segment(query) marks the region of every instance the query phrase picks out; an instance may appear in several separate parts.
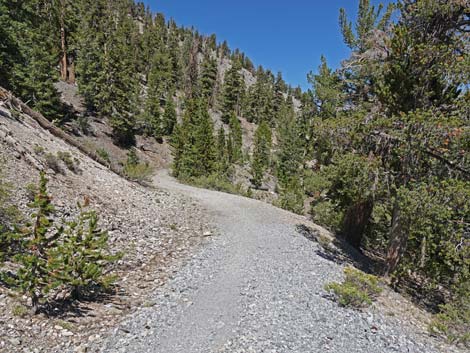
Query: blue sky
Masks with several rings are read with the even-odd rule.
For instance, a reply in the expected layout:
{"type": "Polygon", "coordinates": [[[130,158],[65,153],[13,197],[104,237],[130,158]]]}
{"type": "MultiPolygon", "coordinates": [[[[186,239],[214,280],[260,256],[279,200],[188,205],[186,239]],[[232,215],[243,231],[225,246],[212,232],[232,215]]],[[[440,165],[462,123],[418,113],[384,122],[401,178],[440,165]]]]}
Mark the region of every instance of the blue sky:
{"type": "MultiPolygon", "coordinates": [[[[203,34],[216,34],[219,42],[226,39],[231,48],[239,48],[249,56],[256,66],[260,64],[274,72],[281,71],[286,81],[294,86],[300,85],[304,89],[309,87],[306,78],[308,72],[317,69],[322,53],[326,56],[330,66],[337,67],[343,59],[348,56],[349,50],[343,43],[338,24],[339,8],[345,7],[350,17],[354,17],[357,11],[358,0],[229,0],[144,0],[154,12],[163,12],[168,20],[171,16],[180,25],[193,26],[203,34]]],[[[373,4],[379,4],[380,0],[372,0],[373,4]]],[[[391,1],[381,1],[387,3],[391,1]]]]}

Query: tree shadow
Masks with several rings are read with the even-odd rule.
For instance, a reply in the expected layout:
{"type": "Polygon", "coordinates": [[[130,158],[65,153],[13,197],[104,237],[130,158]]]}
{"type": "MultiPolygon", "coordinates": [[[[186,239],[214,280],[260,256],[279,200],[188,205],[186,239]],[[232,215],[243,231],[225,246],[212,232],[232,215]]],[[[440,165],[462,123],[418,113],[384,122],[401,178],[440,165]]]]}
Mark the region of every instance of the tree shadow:
{"type": "Polygon", "coordinates": [[[318,247],[315,252],[319,256],[327,260],[341,265],[346,264],[351,265],[367,273],[377,273],[378,269],[382,267],[380,262],[372,259],[348,243],[342,238],[336,237],[332,240],[328,239],[320,234],[320,232],[303,224],[297,224],[296,229],[300,234],[310,241],[318,243],[318,247]]]}
{"type": "Polygon", "coordinates": [[[50,318],[90,317],[94,317],[93,310],[90,306],[90,304],[95,303],[106,305],[111,303],[119,309],[124,310],[124,304],[116,303],[116,298],[119,291],[118,285],[107,289],[96,289],[96,291],[84,294],[77,298],[70,296],[65,297],[48,301],[40,306],[38,313],[43,314],[50,318]]]}
{"type": "MultiPolygon", "coordinates": [[[[318,231],[303,224],[298,224],[295,229],[308,240],[318,243],[318,247],[315,251],[317,255],[327,260],[340,265],[350,265],[364,272],[378,276],[383,276],[384,261],[372,254],[364,253],[354,247],[340,236],[336,236],[332,241],[326,241],[324,237],[318,231]]],[[[445,291],[439,288],[431,289],[425,285],[424,279],[404,277],[400,282],[396,282],[391,278],[390,288],[399,293],[404,294],[411,302],[429,312],[434,313],[439,312],[439,305],[445,303],[445,291]]]]}

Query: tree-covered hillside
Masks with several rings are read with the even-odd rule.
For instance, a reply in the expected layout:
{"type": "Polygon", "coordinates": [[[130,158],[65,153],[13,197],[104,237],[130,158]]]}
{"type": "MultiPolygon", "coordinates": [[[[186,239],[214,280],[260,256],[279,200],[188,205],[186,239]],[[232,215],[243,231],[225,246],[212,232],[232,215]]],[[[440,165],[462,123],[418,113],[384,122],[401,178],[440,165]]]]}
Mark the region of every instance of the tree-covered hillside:
{"type": "Polygon", "coordinates": [[[309,214],[313,220],[341,236],[354,246],[378,262],[379,272],[390,277],[395,288],[412,289],[415,297],[434,304],[445,304],[437,329],[453,339],[468,342],[470,267],[470,6],[468,0],[401,0],[388,6],[373,6],[369,0],[358,0],[357,20],[351,22],[344,8],[339,11],[339,29],[351,53],[336,70],[329,67],[327,58],[321,57],[321,67],[307,75],[312,88],[306,92],[288,85],[283,78],[260,66],[256,68],[249,58],[239,50],[232,50],[213,35],[205,37],[192,28],[183,28],[131,0],[0,0],[0,83],[59,126],[66,121],[95,116],[109,123],[115,143],[124,148],[133,146],[136,135],[170,141],[173,155],[173,174],[181,180],[248,195],[267,189],[276,193],[276,204],[293,212],[309,214]],[[61,101],[54,84],[58,79],[77,85],[86,106],[86,113],[80,116],[61,101]],[[232,185],[241,169],[250,187],[232,185]],[[247,126],[253,127],[253,141],[245,141],[247,126]]]}

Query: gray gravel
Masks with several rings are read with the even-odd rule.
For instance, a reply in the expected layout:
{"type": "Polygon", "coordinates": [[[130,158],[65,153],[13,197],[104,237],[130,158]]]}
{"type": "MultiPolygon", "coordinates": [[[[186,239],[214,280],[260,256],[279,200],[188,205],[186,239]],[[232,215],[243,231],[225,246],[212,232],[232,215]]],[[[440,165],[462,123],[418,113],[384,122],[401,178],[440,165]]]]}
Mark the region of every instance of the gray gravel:
{"type": "Polygon", "coordinates": [[[160,352],[164,353],[231,352],[342,352],[346,353],[361,352],[424,352],[449,352],[449,348],[439,348],[440,343],[417,328],[385,313],[374,307],[362,312],[341,308],[329,299],[323,288],[325,283],[342,279],[342,266],[316,255],[317,244],[306,239],[294,229],[301,218],[258,201],[178,184],[165,174],[160,174],[156,179],[156,184],[172,191],[183,192],[200,201],[214,219],[218,229],[171,280],[155,294],[153,307],[141,309],[112,332],[95,350],[105,352],[160,352]]]}

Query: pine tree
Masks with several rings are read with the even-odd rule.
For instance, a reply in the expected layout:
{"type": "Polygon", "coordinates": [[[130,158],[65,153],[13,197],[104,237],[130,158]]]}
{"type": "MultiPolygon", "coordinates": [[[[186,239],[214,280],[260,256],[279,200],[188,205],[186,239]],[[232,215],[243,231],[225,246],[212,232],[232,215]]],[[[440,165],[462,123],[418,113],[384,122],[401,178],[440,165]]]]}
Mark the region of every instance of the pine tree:
{"type": "Polygon", "coordinates": [[[239,162],[242,157],[242,147],[243,143],[242,138],[242,130],[241,125],[239,120],[236,116],[234,112],[230,113],[229,121],[230,133],[232,144],[232,162],[239,162]]]}
{"type": "Polygon", "coordinates": [[[25,21],[27,16],[23,8],[20,7],[15,10],[12,2],[8,0],[0,0],[0,85],[7,89],[12,90],[15,86],[13,79],[15,75],[13,71],[16,63],[25,60],[23,56],[24,54],[21,50],[19,41],[17,34],[20,28],[24,30],[21,20],[25,21]]]}
{"type": "Polygon", "coordinates": [[[131,37],[136,29],[135,23],[127,16],[125,4],[119,4],[115,5],[120,16],[117,19],[116,31],[112,33],[108,42],[109,50],[105,49],[104,66],[105,75],[106,79],[105,84],[98,96],[102,104],[100,112],[101,114],[110,118],[110,124],[113,130],[113,136],[117,144],[124,146],[132,145],[135,141],[134,133],[135,123],[135,114],[137,111],[138,80],[134,74],[135,63],[132,56],[132,48],[130,44],[131,37]]]}
{"type": "Polygon", "coordinates": [[[304,195],[301,180],[301,169],[303,160],[301,135],[292,109],[285,111],[278,130],[279,138],[279,142],[277,156],[277,169],[276,173],[280,192],[280,196],[279,200],[280,206],[297,213],[301,213],[303,209],[303,205],[304,195]]]}
{"type": "Polygon", "coordinates": [[[175,105],[173,98],[173,94],[170,93],[167,99],[165,106],[165,108],[162,120],[163,120],[163,133],[167,136],[168,136],[172,135],[176,124],[177,124],[177,115],[175,105]]]}
{"type": "Polygon", "coordinates": [[[154,55],[148,79],[148,87],[143,114],[144,131],[150,136],[154,136],[157,140],[161,140],[162,136],[166,133],[161,112],[162,102],[169,98],[165,97],[169,94],[169,90],[171,86],[171,64],[169,56],[166,52],[157,51],[154,55]]]}
{"type": "Polygon", "coordinates": [[[104,0],[99,0],[95,1],[89,0],[83,0],[80,7],[81,19],[78,26],[78,48],[77,75],[79,91],[83,95],[86,106],[91,111],[99,111],[101,103],[98,98],[98,94],[104,85],[106,85],[104,64],[105,50],[109,45],[106,44],[109,34],[110,26],[106,21],[110,15],[106,12],[106,8],[104,0]]]}
{"type": "Polygon", "coordinates": [[[225,133],[223,126],[222,125],[219,129],[217,136],[217,171],[219,175],[222,175],[226,173],[228,166],[228,162],[227,149],[225,133]]]}
{"type": "Polygon", "coordinates": [[[200,88],[200,93],[203,98],[207,101],[210,107],[212,107],[214,103],[215,87],[218,72],[217,63],[215,59],[209,56],[206,56],[202,64],[201,74],[199,86],[200,88]]]}
{"type": "Polygon", "coordinates": [[[314,103],[316,104],[318,115],[323,119],[331,118],[336,116],[343,103],[345,98],[342,92],[342,83],[338,75],[328,67],[325,56],[321,56],[321,64],[316,75],[311,72],[308,76],[308,81],[312,84],[314,92],[314,103]]]}
{"type": "Polygon", "coordinates": [[[225,124],[229,123],[230,117],[232,113],[238,114],[240,113],[241,103],[244,92],[244,82],[240,72],[241,67],[239,62],[235,61],[230,69],[226,72],[224,81],[222,99],[222,119],[225,124]]]}
{"type": "Polygon", "coordinates": [[[53,84],[59,78],[55,69],[57,63],[58,49],[56,45],[56,33],[54,25],[57,19],[57,14],[52,1],[36,1],[15,3],[0,1],[2,22],[0,29],[1,38],[0,43],[1,50],[0,57],[0,82],[33,107],[42,113],[51,121],[63,119],[63,110],[58,93],[53,84]]]}
{"type": "Polygon", "coordinates": [[[19,229],[17,237],[20,238],[22,251],[15,256],[16,260],[21,266],[17,273],[17,284],[22,291],[30,297],[32,304],[33,312],[36,314],[39,308],[40,299],[52,289],[60,284],[51,277],[51,274],[58,270],[53,258],[53,251],[57,244],[57,239],[62,235],[63,229],[59,228],[52,233],[54,225],[51,217],[54,212],[54,208],[51,203],[51,199],[47,192],[47,180],[43,172],[41,174],[38,192],[34,200],[29,206],[36,211],[32,215],[33,223],[28,225],[23,229],[19,229]]]}
{"type": "Polygon", "coordinates": [[[198,156],[198,161],[196,171],[197,175],[204,175],[206,176],[212,174],[216,168],[216,154],[213,122],[206,107],[207,103],[203,100],[199,102],[199,112],[198,123],[195,132],[195,145],[198,156]]]}
{"type": "Polygon", "coordinates": [[[261,122],[257,129],[255,133],[254,144],[254,149],[253,153],[251,169],[252,177],[252,182],[255,187],[258,188],[262,185],[264,174],[270,163],[270,158],[272,139],[271,130],[266,122],[261,122]]]}
{"type": "Polygon", "coordinates": [[[184,116],[181,124],[177,125],[172,140],[174,162],[173,169],[174,175],[182,179],[189,179],[194,177],[207,176],[214,172],[216,168],[216,155],[214,134],[212,121],[206,107],[206,102],[199,99],[192,99],[187,102],[184,116]]]}
{"type": "Polygon", "coordinates": [[[226,145],[227,157],[229,164],[233,164],[235,161],[234,145],[233,141],[232,132],[229,132],[226,145]]]}
{"type": "Polygon", "coordinates": [[[105,271],[108,264],[120,258],[122,254],[111,255],[108,250],[108,236],[107,232],[101,230],[98,225],[98,217],[95,211],[90,210],[86,210],[80,207],[81,211],[76,221],[69,222],[64,230],[63,241],[52,251],[53,255],[51,264],[56,270],[52,275],[55,280],[67,285],[70,289],[72,298],[78,299],[86,295],[108,287],[111,283],[115,281],[115,276],[111,275],[106,275],[105,271]]]}
{"type": "Polygon", "coordinates": [[[178,89],[181,85],[182,69],[180,61],[181,50],[179,44],[178,28],[172,19],[169,24],[168,37],[168,41],[167,45],[170,56],[171,65],[172,81],[173,89],[178,89]]]}

